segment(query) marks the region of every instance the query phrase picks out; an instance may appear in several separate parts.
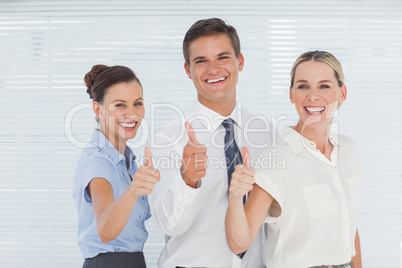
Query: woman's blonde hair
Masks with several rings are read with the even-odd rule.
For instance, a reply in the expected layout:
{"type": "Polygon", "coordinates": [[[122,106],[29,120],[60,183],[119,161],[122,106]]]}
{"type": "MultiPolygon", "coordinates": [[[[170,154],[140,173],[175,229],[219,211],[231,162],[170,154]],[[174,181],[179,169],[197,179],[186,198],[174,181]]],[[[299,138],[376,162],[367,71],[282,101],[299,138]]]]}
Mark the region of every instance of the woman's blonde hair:
{"type": "Polygon", "coordinates": [[[322,62],[327,64],[334,70],[336,79],[337,79],[339,87],[343,87],[345,80],[343,72],[341,63],[330,53],[325,51],[321,51],[315,50],[317,51],[312,51],[306,52],[300,55],[296,60],[291,69],[290,76],[291,76],[291,80],[290,87],[293,87],[296,68],[298,67],[298,65],[304,62],[309,61],[315,61],[322,62]]]}

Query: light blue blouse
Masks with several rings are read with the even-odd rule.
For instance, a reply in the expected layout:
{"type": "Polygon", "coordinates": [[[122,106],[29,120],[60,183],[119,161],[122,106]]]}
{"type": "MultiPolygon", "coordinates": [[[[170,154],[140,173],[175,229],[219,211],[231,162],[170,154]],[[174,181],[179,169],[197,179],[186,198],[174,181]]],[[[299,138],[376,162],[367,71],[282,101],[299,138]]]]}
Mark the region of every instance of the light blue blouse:
{"type": "Polygon", "coordinates": [[[93,178],[100,177],[106,179],[112,187],[115,201],[127,188],[131,182],[129,173],[133,179],[137,168],[135,161],[135,157],[131,149],[127,145],[125,151],[125,156],[121,155],[118,151],[102,133],[96,129],[93,134],[90,144],[83,150],[77,166],[72,194],[74,199],[78,214],[78,243],[84,258],[91,258],[96,256],[101,253],[112,252],[138,252],[143,251],[143,247],[148,235],[144,222],[151,217],[147,196],[141,196],[138,200],[133,210],[125,227],[118,237],[107,243],[103,243],[100,239],[96,229],[96,223],[93,211],[92,201],[87,193],[87,187],[89,183],[93,178]]]}

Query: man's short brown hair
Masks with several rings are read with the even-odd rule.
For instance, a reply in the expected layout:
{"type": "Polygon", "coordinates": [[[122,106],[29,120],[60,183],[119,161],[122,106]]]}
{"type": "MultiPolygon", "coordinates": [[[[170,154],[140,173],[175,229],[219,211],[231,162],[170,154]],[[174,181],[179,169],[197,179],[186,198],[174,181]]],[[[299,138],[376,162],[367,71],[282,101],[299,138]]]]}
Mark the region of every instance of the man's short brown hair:
{"type": "Polygon", "coordinates": [[[201,37],[215,35],[226,35],[230,38],[236,57],[239,57],[240,53],[240,41],[235,28],[227,24],[222,20],[218,18],[212,18],[200,20],[194,23],[189,29],[186,33],[183,42],[183,53],[186,63],[190,66],[189,51],[189,47],[192,42],[197,39],[201,37]]]}

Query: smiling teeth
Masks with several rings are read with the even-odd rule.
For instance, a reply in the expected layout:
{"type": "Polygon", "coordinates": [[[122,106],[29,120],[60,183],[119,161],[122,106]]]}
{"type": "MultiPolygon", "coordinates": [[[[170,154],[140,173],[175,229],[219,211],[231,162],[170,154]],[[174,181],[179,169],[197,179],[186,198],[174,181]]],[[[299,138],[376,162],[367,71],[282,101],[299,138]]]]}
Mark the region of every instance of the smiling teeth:
{"type": "Polygon", "coordinates": [[[319,113],[323,111],[324,109],[324,107],[305,107],[306,110],[311,113],[319,113]]]}
{"type": "Polygon", "coordinates": [[[136,124],[136,122],[132,123],[119,123],[119,125],[123,126],[121,127],[126,127],[131,128],[135,126],[136,124]]]}
{"type": "Polygon", "coordinates": [[[225,77],[220,77],[222,78],[214,79],[207,80],[207,83],[212,83],[222,81],[226,79],[225,77]]]}

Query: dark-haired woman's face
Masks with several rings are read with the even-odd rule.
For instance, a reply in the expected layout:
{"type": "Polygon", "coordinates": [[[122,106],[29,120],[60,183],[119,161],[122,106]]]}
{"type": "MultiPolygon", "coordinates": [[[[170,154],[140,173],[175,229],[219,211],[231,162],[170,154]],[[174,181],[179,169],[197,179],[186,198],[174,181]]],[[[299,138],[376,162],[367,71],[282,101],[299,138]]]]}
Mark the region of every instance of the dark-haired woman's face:
{"type": "Polygon", "coordinates": [[[126,143],[126,140],[134,138],[145,114],[144,102],[143,97],[142,88],[140,84],[136,82],[127,83],[121,82],[123,83],[116,84],[109,88],[104,98],[104,103],[100,106],[104,116],[100,118],[102,122],[106,137],[116,146],[116,142],[121,141],[126,143]]]}

